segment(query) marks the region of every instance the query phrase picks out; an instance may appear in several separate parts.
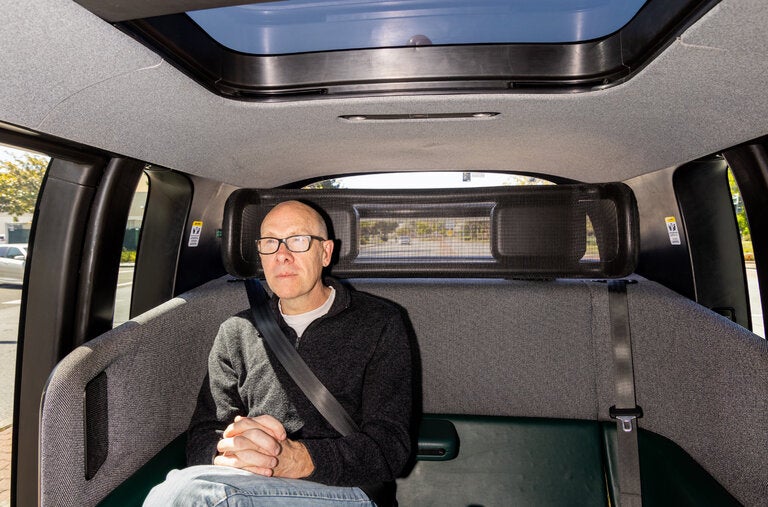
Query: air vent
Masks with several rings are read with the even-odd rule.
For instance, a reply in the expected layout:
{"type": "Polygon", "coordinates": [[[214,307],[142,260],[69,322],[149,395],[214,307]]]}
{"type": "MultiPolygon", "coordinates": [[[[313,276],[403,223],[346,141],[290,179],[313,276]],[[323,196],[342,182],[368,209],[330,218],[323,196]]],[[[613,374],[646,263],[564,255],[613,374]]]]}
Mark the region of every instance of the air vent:
{"type": "Polygon", "coordinates": [[[398,120],[436,120],[459,119],[465,119],[484,120],[491,119],[499,115],[499,112],[463,112],[459,113],[420,113],[398,114],[380,114],[368,115],[364,114],[350,115],[343,115],[339,116],[340,119],[352,122],[375,121],[398,120]]]}

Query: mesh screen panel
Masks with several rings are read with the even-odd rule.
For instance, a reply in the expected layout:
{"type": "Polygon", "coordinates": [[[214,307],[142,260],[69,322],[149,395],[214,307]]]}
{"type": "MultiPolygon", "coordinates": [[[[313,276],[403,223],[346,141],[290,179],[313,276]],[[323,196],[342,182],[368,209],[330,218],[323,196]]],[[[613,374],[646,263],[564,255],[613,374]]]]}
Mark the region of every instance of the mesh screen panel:
{"type": "Polygon", "coordinates": [[[224,261],[230,274],[243,277],[260,276],[260,265],[255,246],[261,221],[273,206],[285,200],[301,200],[321,212],[329,227],[329,236],[335,240],[335,259],[331,270],[338,276],[439,276],[592,277],[625,276],[633,271],[636,261],[637,213],[634,198],[629,188],[619,182],[595,185],[571,185],[454,190],[287,190],[242,189],[233,193],[227,204],[224,223],[224,261]]]}

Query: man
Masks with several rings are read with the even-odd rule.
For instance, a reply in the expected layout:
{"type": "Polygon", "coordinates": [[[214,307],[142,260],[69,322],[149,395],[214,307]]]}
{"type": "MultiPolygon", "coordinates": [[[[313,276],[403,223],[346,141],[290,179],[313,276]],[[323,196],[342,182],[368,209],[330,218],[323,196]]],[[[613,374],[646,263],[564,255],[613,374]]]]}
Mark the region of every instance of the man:
{"type": "Polygon", "coordinates": [[[334,246],[321,216],[313,208],[295,200],[276,205],[263,220],[257,245],[267,283],[275,295],[270,302],[281,327],[307,364],[358,424],[360,431],[342,438],[310,403],[262,341],[247,310],[223,322],[210,353],[208,370],[189,429],[187,455],[189,465],[204,465],[171,472],[166,481],[151,492],[144,505],[277,505],[282,500],[291,505],[373,505],[373,499],[362,490],[382,492],[381,484],[394,480],[402,471],[410,456],[411,378],[411,349],[402,316],[396,307],[371,296],[348,289],[331,278],[322,279],[322,270],[330,264],[334,246]]]}

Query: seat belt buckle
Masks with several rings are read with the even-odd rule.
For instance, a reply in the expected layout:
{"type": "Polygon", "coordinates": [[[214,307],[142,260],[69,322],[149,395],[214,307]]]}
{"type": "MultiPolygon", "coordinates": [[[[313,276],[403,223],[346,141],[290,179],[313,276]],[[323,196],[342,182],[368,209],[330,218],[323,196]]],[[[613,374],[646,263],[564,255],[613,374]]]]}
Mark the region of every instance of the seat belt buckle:
{"type": "Polygon", "coordinates": [[[643,416],[642,408],[640,406],[636,406],[633,408],[616,408],[615,405],[610,407],[609,412],[609,416],[614,419],[616,419],[621,422],[621,427],[624,432],[632,432],[632,421],[637,419],[643,416]]]}

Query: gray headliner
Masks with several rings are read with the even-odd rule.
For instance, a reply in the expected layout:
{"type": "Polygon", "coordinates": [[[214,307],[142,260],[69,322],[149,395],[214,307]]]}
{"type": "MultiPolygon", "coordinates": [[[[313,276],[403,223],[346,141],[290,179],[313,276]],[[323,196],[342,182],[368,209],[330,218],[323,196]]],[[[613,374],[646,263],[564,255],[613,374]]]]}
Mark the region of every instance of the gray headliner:
{"type": "Polygon", "coordinates": [[[605,90],[576,94],[479,94],[330,99],[276,103],[238,102],[224,99],[205,90],[141,44],[69,0],[38,0],[30,2],[0,1],[3,17],[0,27],[2,74],[0,120],[171,168],[243,186],[270,187],[312,177],[350,172],[432,170],[530,171],[593,182],[622,180],[698,158],[768,133],[768,50],[768,8],[763,0],[723,0],[630,81],[605,90]],[[426,121],[422,120],[352,123],[338,119],[338,115],[464,112],[469,111],[500,111],[495,119],[426,121]]]}

